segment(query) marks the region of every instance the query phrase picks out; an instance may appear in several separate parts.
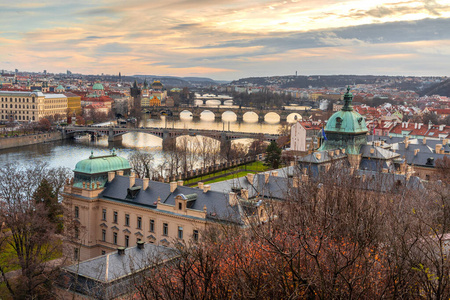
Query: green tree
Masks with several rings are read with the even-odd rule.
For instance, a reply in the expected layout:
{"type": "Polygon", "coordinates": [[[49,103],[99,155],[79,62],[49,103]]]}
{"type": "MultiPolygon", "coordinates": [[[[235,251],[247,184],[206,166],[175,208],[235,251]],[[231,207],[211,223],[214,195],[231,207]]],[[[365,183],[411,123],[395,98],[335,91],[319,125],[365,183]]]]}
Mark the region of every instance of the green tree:
{"type": "Polygon", "coordinates": [[[46,178],[44,178],[36,190],[33,196],[35,202],[38,204],[42,203],[46,209],[48,213],[48,220],[53,223],[57,223],[58,219],[58,216],[61,212],[61,208],[56,194],[53,188],[46,178]]]}
{"type": "Polygon", "coordinates": [[[267,165],[271,166],[271,167],[276,169],[279,165],[281,160],[281,149],[280,149],[275,141],[272,141],[269,145],[266,150],[266,157],[265,161],[267,165]]]}

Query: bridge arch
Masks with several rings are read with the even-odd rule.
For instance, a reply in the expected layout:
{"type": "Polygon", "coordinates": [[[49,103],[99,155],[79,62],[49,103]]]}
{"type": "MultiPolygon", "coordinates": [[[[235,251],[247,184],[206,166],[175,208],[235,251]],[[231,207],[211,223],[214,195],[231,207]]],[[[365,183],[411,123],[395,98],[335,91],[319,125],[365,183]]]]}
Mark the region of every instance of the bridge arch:
{"type": "Polygon", "coordinates": [[[184,110],[180,112],[180,119],[192,119],[193,117],[193,113],[189,110],[184,110]]]}
{"type": "Polygon", "coordinates": [[[264,115],[264,121],[268,123],[273,123],[271,124],[279,123],[281,119],[281,117],[278,113],[274,112],[268,112],[268,113],[264,115]]]}
{"type": "Polygon", "coordinates": [[[229,109],[221,114],[221,117],[223,121],[231,121],[233,122],[237,120],[237,114],[229,109]]]}
{"type": "Polygon", "coordinates": [[[290,123],[294,123],[298,121],[301,121],[302,120],[302,116],[298,113],[294,112],[295,113],[290,113],[287,117],[287,122],[290,123]]]}
{"type": "Polygon", "coordinates": [[[259,116],[258,118],[258,114],[252,111],[251,111],[243,114],[243,120],[250,123],[254,123],[258,122],[259,116]]]}
{"type": "Polygon", "coordinates": [[[216,116],[215,116],[214,112],[210,111],[212,110],[204,109],[206,110],[201,111],[200,115],[200,119],[205,120],[214,120],[216,116]]]}

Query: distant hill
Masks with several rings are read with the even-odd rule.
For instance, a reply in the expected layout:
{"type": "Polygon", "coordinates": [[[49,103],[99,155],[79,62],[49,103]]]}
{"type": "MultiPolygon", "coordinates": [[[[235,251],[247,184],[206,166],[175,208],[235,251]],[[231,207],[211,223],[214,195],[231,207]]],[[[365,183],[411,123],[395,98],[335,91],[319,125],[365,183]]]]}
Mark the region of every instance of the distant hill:
{"type": "Polygon", "coordinates": [[[166,86],[181,87],[193,87],[200,86],[217,85],[221,83],[212,80],[214,79],[199,77],[181,77],[169,76],[147,75],[134,75],[133,77],[137,78],[139,82],[143,82],[146,78],[149,83],[152,83],[154,80],[158,80],[166,86]]]}
{"type": "Polygon", "coordinates": [[[442,82],[431,86],[421,91],[420,94],[422,96],[429,95],[427,96],[436,95],[445,96],[450,97],[450,79],[448,79],[442,82]]]}
{"type": "Polygon", "coordinates": [[[257,77],[244,78],[230,82],[234,85],[243,85],[252,84],[256,86],[262,86],[275,85],[284,88],[295,88],[324,87],[337,88],[349,85],[353,86],[359,84],[377,84],[381,86],[396,88],[403,90],[411,90],[418,91],[429,86],[429,83],[421,82],[417,82],[413,80],[405,80],[406,78],[410,79],[413,77],[395,76],[360,75],[325,75],[303,76],[296,76],[291,75],[287,76],[257,77]]]}

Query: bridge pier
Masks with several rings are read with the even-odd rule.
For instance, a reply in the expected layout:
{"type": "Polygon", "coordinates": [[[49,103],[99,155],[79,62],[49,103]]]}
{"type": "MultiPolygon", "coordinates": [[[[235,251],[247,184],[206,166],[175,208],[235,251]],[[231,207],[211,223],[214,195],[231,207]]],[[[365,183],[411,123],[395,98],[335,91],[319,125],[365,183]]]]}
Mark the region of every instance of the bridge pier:
{"type": "Polygon", "coordinates": [[[217,121],[221,121],[222,119],[222,115],[220,114],[215,114],[215,120],[217,121]]]}
{"type": "Polygon", "coordinates": [[[263,114],[261,115],[260,113],[258,116],[258,121],[259,123],[263,123],[265,120],[265,115],[263,114]]]}
{"type": "Polygon", "coordinates": [[[170,136],[170,132],[167,129],[163,131],[163,135],[162,146],[163,151],[169,151],[175,149],[176,143],[176,136],[175,138],[170,136]]]}
{"type": "Polygon", "coordinates": [[[237,119],[236,121],[240,123],[241,122],[243,122],[243,114],[241,113],[236,113],[237,119]]]}
{"type": "Polygon", "coordinates": [[[280,115],[280,123],[287,122],[287,115],[280,115]]]}
{"type": "Polygon", "coordinates": [[[122,140],[122,135],[115,135],[114,132],[113,128],[109,128],[108,133],[108,142],[121,142],[122,140]]]}

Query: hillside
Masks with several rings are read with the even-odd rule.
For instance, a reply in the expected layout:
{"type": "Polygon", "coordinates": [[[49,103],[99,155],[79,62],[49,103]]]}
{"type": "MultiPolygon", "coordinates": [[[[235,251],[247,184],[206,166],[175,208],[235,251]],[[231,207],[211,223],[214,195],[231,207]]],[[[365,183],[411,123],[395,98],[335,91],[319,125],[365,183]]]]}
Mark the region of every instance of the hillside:
{"type": "Polygon", "coordinates": [[[429,95],[427,96],[436,95],[445,96],[450,97],[450,79],[448,79],[442,82],[431,86],[421,91],[420,94],[422,96],[429,95]]]}

